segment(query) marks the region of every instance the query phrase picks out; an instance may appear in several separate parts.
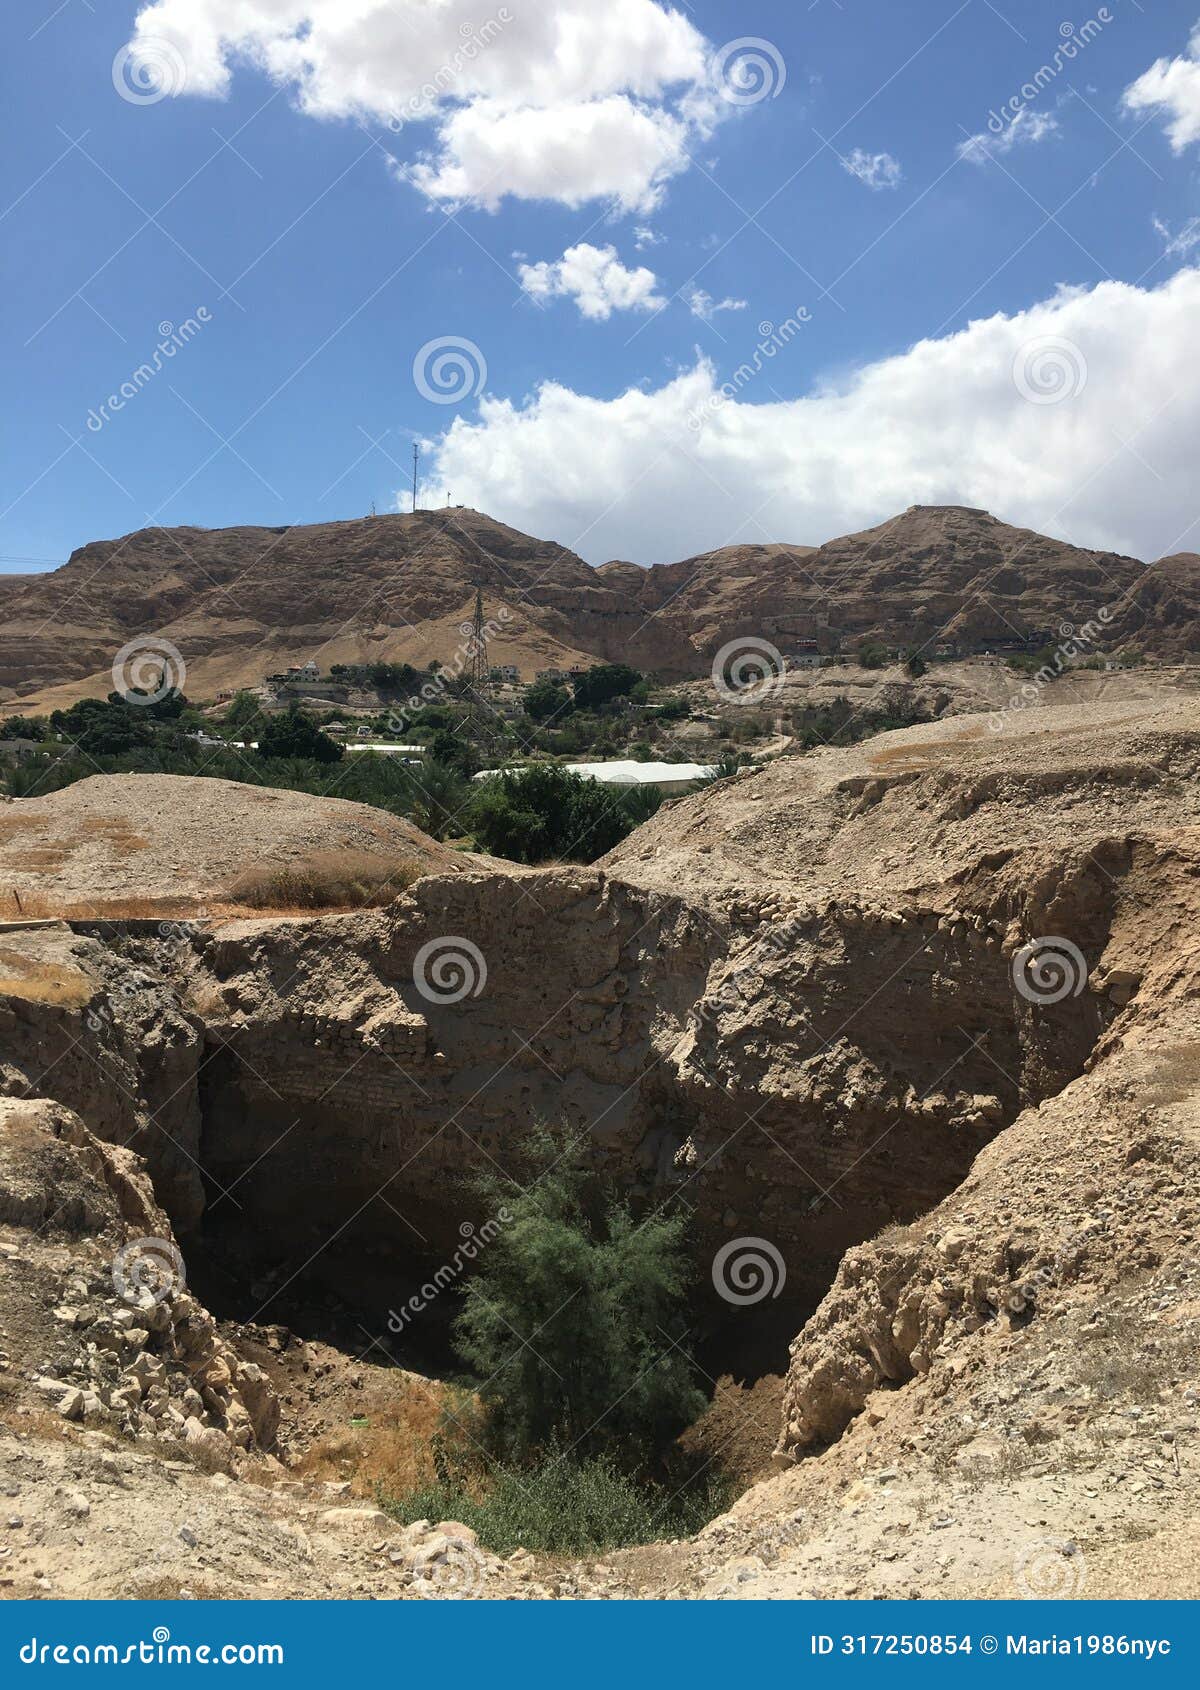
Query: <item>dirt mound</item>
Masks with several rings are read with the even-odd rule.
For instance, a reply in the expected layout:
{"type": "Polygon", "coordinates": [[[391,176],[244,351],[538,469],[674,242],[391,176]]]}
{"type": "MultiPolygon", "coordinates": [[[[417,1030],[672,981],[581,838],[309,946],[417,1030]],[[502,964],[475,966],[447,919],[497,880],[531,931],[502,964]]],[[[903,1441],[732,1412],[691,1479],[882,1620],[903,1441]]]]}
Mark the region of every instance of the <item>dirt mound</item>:
{"type": "Polygon", "coordinates": [[[717,905],[771,896],[805,904],[830,897],[894,897],[945,886],[985,858],[999,862],[1037,842],[1050,846],[1133,828],[1168,829],[1200,822],[1200,711],[1194,698],[1032,708],[1003,715],[967,715],[875,736],[859,745],[785,757],[665,805],[660,812],[603,859],[600,866],[640,886],[717,905]]]}
{"type": "Polygon", "coordinates": [[[17,800],[0,808],[0,907],[5,915],[183,913],[206,901],[218,903],[247,876],[289,865],[331,866],[344,854],[361,870],[364,858],[395,866],[399,890],[418,873],[455,873],[467,866],[463,857],[401,818],[367,805],[223,780],[187,776],[132,774],[95,776],[43,797],[17,800]]]}

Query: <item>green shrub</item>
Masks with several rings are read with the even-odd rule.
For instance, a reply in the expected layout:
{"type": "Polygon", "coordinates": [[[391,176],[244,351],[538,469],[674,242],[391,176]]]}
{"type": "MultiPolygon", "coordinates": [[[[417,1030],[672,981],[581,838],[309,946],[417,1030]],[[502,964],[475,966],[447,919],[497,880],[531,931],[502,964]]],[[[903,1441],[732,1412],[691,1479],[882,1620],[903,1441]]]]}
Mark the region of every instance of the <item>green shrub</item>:
{"type": "Polygon", "coordinates": [[[648,1467],[703,1410],[707,1401],[696,1385],[694,1364],[683,1346],[688,1266],[684,1251],[685,1217],[655,1213],[637,1221],[626,1202],[604,1187],[564,1135],[538,1130],[525,1142],[520,1181],[498,1178],[481,1181],[480,1192],[490,1212],[509,1216],[463,1290],[464,1309],[454,1328],[457,1351],[482,1382],[477,1391],[485,1410],[488,1438],[505,1459],[531,1463],[550,1448],[568,1446],[581,1460],[609,1453],[627,1467],[648,1467]]]}
{"type": "Polygon", "coordinates": [[[710,1469],[689,1472],[681,1467],[660,1482],[648,1483],[629,1477],[607,1456],[581,1460],[555,1453],[534,1469],[498,1468],[485,1482],[486,1490],[452,1479],[394,1497],[379,1493],[380,1506],[402,1521],[455,1519],[475,1529],[483,1546],[503,1556],[520,1547],[547,1553],[576,1555],[694,1534],[730,1503],[732,1487],[726,1478],[710,1469]]]}
{"type": "Polygon", "coordinates": [[[310,760],[319,763],[334,763],[343,757],[343,747],[320,731],[311,718],[294,706],[286,711],[269,718],[259,735],[258,753],[261,758],[293,758],[310,760]]]}
{"type": "Polygon", "coordinates": [[[610,850],[659,807],[662,795],[655,789],[616,789],[553,764],[541,763],[503,772],[483,783],[471,811],[471,825],[480,848],[515,861],[537,864],[554,858],[589,863],[610,850]]]}
{"type": "Polygon", "coordinates": [[[573,681],[575,707],[585,709],[604,705],[617,697],[628,696],[643,682],[640,672],[625,664],[614,663],[593,666],[573,681]]]}
{"type": "Polygon", "coordinates": [[[527,716],[533,721],[539,723],[566,715],[572,708],[571,694],[564,687],[547,679],[536,681],[525,690],[523,701],[523,707],[527,716]]]}

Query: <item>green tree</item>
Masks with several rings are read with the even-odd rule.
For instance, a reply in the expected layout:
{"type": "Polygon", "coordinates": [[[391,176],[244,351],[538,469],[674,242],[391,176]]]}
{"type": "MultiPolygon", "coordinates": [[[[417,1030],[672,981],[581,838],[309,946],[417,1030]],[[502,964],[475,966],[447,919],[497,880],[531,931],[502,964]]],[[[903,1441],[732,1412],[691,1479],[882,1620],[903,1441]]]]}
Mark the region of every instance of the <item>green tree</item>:
{"type": "Polygon", "coordinates": [[[927,672],[928,665],[919,651],[913,651],[907,658],[905,666],[908,674],[914,679],[919,678],[927,672]]]}
{"type": "Polygon", "coordinates": [[[341,760],[344,748],[319,730],[310,718],[293,705],[288,710],[270,717],[259,735],[258,754],[265,758],[304,759],[327,764],[341,760]]]}
{"type": "Polygon", "coordinates": [[[535,763],[519,769],[507,770],[483,783],[471,811],[471,826],[481,848],[516,861],[535,863],[556,859],[589,863],[613,848],[658,807],[662,800],[657,788],[622,790],[550,763],[535,763]]]}
{"type": "Polygon", "coordinates": [[[465,832],[467,825],[465,815],[469,808],[472,795],[470,783],[457,768],[427,757],[415,770],[407,771],[410,795],[407,812],[422,830],[438,840],[465,832]]]}
{"type": "Polygon", "coordinates": [[[487,1411],[489,1437],[510,1459],[527,1460],[562,1445],[578,1460],[608,1452],[627,1466],[644,1466],[698,1417],[706,1403],[683,1345],[687,1272],[683,1216],[654,1214],[638,1222],[625,1202],[605,1188],[564,1134],[533,1133],[525,1148],[522,1182],[497,1178],[485,1181],[481,1190],[490,1214],[504,1222],[464,1290],[464,1309],[455,1327],[458,1352],[483,1382],[478,1391],[487,1411]]]}
{"type": "Polygon", "coordinates": [[[544,722],[552,718],[560,719],[572,710],[571,696],[564,687],[548,679],[544,679],[536,682],[526,689],[523,699],[523,706],[526,714],[533,721],[544,722]]]}
{"type": "Polygon", "coordinates": [[[429,754],[431,759],[457,771],[467,777],[480,769],[480,760],[476,747],[460,732],[448,726],[437,729],[429,743],[429,754]]]}
{"type": "Polygon", "coordinates": [[[880,642],[873,640],[866,640],[860,646],[856,654],[858,662],[865,669],[877,669],[885,667],[888,662],[888,654],[886,649],[880,642]]]}
{"type": "Polygon", "coordinates": [[[630,695],[643,679],[639,671],[627,665],[618,663],[593,666],[574,681],[574,700],[576,707],[585,709],[598,707],[617,697],[630,695]]]}
{"type": "Polygon", "coordinates": [[[84,698],[66,710],[55,710],[50,717],[51,728],[89,757],[117,755],[151,745],[154,739],[153,716],[149,710],[130,704],[114,692],[106,699],[84,698]]]}
{"type": "Polygon", "coordinates": [[[39,717],[27,717],[15,715],[0,722],[0,739],[24,739],[40,741],[47,737],[48,729],[46,719],[39,717]]]}
{"type": "Polygon", "coordinates": [[[227,707],[223,719],[223,724],[229,728],[241,729],[256,721],[262,712],[262,704],[260,698],[250,689],[241,689],[234,694],[227,707]]]}

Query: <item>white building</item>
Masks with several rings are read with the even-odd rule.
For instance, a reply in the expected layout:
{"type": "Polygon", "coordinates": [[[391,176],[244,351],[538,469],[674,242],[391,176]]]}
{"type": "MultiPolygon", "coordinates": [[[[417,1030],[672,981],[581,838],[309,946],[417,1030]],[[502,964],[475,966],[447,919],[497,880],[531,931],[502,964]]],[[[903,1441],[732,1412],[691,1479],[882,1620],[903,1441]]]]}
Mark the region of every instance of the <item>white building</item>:
{"type": "MultiPolygon", "coordinates": [[[[583,777],[619,787],[657,787],[668,797],[688,790],[698,782],[713,777],[717,772],[717,766],[685,763],[641,762],[633,759],[586,763],[568,763],[560,766],[583,777]]],[[[480,771],[473,778],[477,781],[502,771],[480,771]]],[[[520,767],[507,772],[521,773],[520,767]]]]}
{"type": "Polygon", "coordinates": [[[386,756],[420,760],[426,748],[418,744],[407,744],[392,742],[360,742],[346,744],[345,749],[347,754],[371,752],[386,756]]]}

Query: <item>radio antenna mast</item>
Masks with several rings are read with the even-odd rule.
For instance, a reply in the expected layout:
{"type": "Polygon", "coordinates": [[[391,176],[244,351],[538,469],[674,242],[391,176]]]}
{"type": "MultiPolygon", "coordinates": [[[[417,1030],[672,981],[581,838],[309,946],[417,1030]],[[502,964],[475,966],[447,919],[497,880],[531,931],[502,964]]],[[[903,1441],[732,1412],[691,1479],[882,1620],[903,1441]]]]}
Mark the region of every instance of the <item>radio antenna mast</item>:
{"type": "Polygon", "coordinates": [[[418,475],[419,445],[414,440],[413,450],[412,495],[412,511],[415,515],[417,507],[417,491],[418,475]]]}

